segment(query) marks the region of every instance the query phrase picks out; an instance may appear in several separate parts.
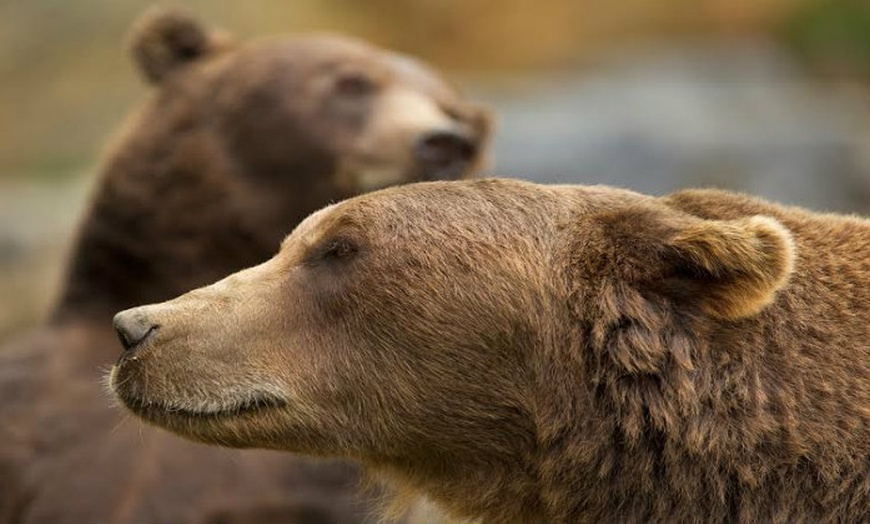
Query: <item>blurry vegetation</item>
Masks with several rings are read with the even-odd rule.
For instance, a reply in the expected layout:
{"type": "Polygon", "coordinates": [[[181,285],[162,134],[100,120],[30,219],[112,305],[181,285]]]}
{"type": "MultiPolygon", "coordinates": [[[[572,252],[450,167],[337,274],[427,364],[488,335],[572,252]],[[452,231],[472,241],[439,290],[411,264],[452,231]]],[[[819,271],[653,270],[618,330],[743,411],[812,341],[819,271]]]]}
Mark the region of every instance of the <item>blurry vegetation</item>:
{"type": "MultiPolygon", "coordinates": [[[[865,0],[833,0],[806,5],[806,0],[447,0],[190,0],[180,2],[210,22],[244,36],[323,29],[349,32],[384,45],[419,55],[453,74],[515,73],[580,67],[602,51],[654,39],[716,34],[783,34],[804,56],[835,66],[870,71],[870,8],[865,0]]],[[[151,2],[140,0],[89,0],[80,3],[61,0],[0,0],[0,177],[64,174],[77,167],[94,165],[99,151],[111,131],[145,91],[126,57],[122,43],[132,19],[151,2]]]]}
{"type": "Polygon", "coordinates": [[[858,0],[821,1],[817,0],[798,8],[785,22],[783,34],[786,40],[812,68],[824,74],[839,77],[870,79],[870,1],[858,0]]]}

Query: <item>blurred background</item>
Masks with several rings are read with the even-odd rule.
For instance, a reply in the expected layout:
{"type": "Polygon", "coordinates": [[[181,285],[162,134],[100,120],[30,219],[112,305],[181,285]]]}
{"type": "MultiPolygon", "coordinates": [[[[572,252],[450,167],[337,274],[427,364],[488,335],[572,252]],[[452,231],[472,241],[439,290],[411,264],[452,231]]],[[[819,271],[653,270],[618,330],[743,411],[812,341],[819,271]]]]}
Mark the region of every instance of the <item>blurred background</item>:
{"type": "MultiPolygon", "coordinates": [[[[870,3],[865,0],[359,0],[200,0],[177,2],[241,37],[327,29],[349,33],[421,57],[442,70],[473,98],[486,102],[498,116],[492,173],[541,181],[613,184],[659,194],[685,186],[715,186],[743,190],[785,202],[823,210],[868,213],[870,204],[870,3]]],[[[102,149],[127,113],[148,93],[126,56],[123,40],[131,22],[150,2],[131,0],[0,0],[0,338],[37,321],[52,297],[66,249],[93,182],[102,149]]]]}

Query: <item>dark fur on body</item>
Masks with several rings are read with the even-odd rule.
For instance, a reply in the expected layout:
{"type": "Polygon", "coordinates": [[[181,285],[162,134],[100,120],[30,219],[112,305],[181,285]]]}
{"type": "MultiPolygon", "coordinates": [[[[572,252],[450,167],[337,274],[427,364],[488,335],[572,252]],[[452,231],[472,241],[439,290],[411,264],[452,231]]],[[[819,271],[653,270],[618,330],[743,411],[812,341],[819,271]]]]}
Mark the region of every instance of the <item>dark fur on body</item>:
{"type": "MultiPolygon", "coordinates": [[[[766,256],[750,258],[752,265],[721,276],[695,266],[662,268],[658,261],[673,255],[651,240],[675,234],[656,221],[651,232],[646,204],[624,211],[602,213],[598,226],[621,249],[617,254],[604,247],[604,263],[574,259],[567,274],[573,288],[571,304],[577,322],[570,338],[582,341],[582,354],[568,344],[559,358],[574,364],[562,370],[547,369],[541,384],[583,381],[581,393],[550,388],[552,394],[573,406],[573,416],[561,406],[545,415],[541,435],[545,479],[558,479],[543,490],[545,503],[553,508],[554,521],[667,522],[855,522],[870,519],[870,464],[867,460],[870,443],[862,429],[870,422],[870,372],[858,363],[868,360],[870,293],[861,283],[870,278],[870,224],[862,219],[815,214],[721,191],[685,191],[662,199],[669,208],[708,220],[743,220],[758,215],[774,218],[787,229],[795,248],[793,266],[784,260],[784,243],[759,237],[766,256]],[[789,278],[771,304],[747,315],[704,311],[704,302],[731,303],[731,298],[711,294],[722,281],[731,291],[754,270],[789,278]]],[[[717,256],[729,250],[729,243],[715,245],[717,256]]]]}
{"type": "MultiPolygon", "coordinates": [[[[0,523],[47,522],[150,522],[195,523],[273,522],[338,523],[372,521],[371,498],[357,496],[357,470],[351,466],[254,451],[241,454],[192,444],[166,432],[120,418],[101,388],[101,374],[116,358],[117,339],[110,322],[113,311],[144,301],[162,300],[265,259],[276,251],[281,238],[313,209],[364,190],[354,180],[355,170],[341,168],[353,137],[365,133],[366,111],[351,126],[340,111],[304,125],[314,109],[329,108],[328,91],[305,91],[306,98],[293,91],[322,59],[381,75],[377,89],[401,85],[438,98],[442,107],[458,107],[452,119],[483,144],[486,132],[476,110],[466,105],[434,74],[423,68],[390,76],[390,58],[364,43],[333,36],[314,46],[304,37],[235,45],[182,12],[156,10],[143,17],[134,31],[131,48],[144,76],[158,88],[149,101],[129,121],[104,161],[96,194],[80,228],[57,305],[46,325],[3,346],[0,358],[0,523]],[[261,104],[263,93],[279,94],[285,91],[290,101],[272,97],[261,104]]],[[[398,156],[396,162],[407,182],[430,176],[398,156]]],[[[398,136],[398,146],[412,147],[398,136]]]]}
{"type": "Polygon", "coordinates": [[[272,261],[166,303],[132,310],[162,328],[146,346],[123,358],[113,373],[117,395],[138,415],[192,439],[232,446],[271,448],[352,458],[409,493],[425,493],[451,514],[494,522],[856,522],[870,520],[870,365],[870,222],[859,218],[819,214],[722,191],[686,191],[660,198],[604,187],[542,186],[512,181],[485,181],[410,185],[356,198],[317,213],[301,224],[272,261]],[[229,401],[238,389],[232,373],[255,377],[256,387],[268,387],[273,404],[238,415],[218,411],[202,419],[196,406],[229,401]],[[208,311],[215,300],[225,305],[221,315],[232,327],[215,328],[208,311]]]}

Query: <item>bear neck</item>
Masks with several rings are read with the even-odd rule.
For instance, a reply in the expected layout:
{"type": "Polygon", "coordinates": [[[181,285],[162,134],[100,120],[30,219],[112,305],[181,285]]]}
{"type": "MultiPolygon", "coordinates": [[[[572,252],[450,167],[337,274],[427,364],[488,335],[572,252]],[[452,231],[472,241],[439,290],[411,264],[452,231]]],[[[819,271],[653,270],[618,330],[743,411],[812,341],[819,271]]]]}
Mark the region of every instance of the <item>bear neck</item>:
{"type": "MultiPolygon", "coordinates": [[[[771,342],[747,342],[747,333],[769,333],[775,313],[743,320],[741,329],[729,332],[713,323],[706,326],[684,319],[672,326],[668,333],[684,335],[695,364],[689,369],[671,358],[655,373],[629,373],[610,358],[616,349],[598,350],[590,345],[576,347],[577,341],[589,341],[593,325],[579,326],[553,359],[546,360],[538,381],[541,393],[537,421],[539,427],[541,496],[551,522],[575,522],[746,521],[745,514],[754,514],[750,521],[776,520],[770,510],[786,502],[790,487],[781,481],[816,482],[819,472],[797,458],[810,444],[797,425],[785,428],[774,415],[794,410],[794,400],[770,389],[760,377],[772,375],[752,352],[754,343],[773,353],[786,351],[771,342]],[[727,382],[728,391],[718,389],[727,382]]],[[[615,339],[613,333],[602,339],[615,339]]]]}
{"type": "MultiPolygon", "coordinates": [[[[125,140],[120,140],[105,166],[98,188],[72,247],[59,298],[50,318],[52,323],[87,318],[108,325],[114,313],[133,306],[164,301],[266,260],[276,252],[281,241],[302,219],[326,202],[301,187],[281,187],[262,190],[264,174],[241,173],[219,144],[190,117],[158,114],[152,118],[140,120],[125,140]]],[[[330,178],[310,163],[304,166],[308,171],[290,171],[297,185],[307,180],[330,178]]]]}
{"type": "Polygon", "coordinates": [[[422,460],[418,457],[406,460],[392,459],[386,464],[365,463],[376,476],[393,488],[392,503],[387,511],[387,515],[401,515],[410,503],[416,502],[422,494],[439,506],[440,510],[453,517],[491,523],[550,522],[541,504],[539,483],[533,469],[530,454],[498,457],[478,455],[473,457],[447,459],[443,461],[422,460]]]}
{"type": "MultiPolygon", "coordinates": [[[[165,194],[159,187],[130,187],[127,172],[117,178],[110,172],[83,223],[72,251],[53,319],[87,316],[108,319],[115,312],[136,305],[166,300],[266,258],[279,240],[267,238],[246,226],[244,219],[235,212],[227,195],[216,189],[197,184],[197,180],[179,181],[178,193],[172,194],[174,182],[167,185],[165,194]]],[[[168,178],[180,173],[167,173],[168,178]]]]}

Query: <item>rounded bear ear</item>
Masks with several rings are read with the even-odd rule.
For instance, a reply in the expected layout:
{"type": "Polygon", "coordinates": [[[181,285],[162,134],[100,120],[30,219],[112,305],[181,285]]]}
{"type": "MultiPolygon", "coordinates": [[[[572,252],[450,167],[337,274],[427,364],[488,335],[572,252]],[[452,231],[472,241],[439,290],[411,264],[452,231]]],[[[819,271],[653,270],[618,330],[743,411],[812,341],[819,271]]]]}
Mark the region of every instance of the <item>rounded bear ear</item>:
{"type": "Polygon", "coordinates": [[[734,320],[756,314],[773,301],[776,293],[784,286],[793,270],[795,254],[791,233],[775,219],[765,216],[753,216],[735,220],[698,220],[678,228],[665,242],[664,257],[669,270],[661,286],[664,292],[699,304],[707,314],[724,319],[734,320]]]}
{"type": "Polygon", "coordinates": [[[200,59],[221,47],[225,38],[212,33],[198,20],[191,14],[183,10],[160,7],[156,7],[148,10],[135,21],[130,31],[129,42],[130,53],[142,74],[149,83],[158,84],[177,69],[200,59]]]}

